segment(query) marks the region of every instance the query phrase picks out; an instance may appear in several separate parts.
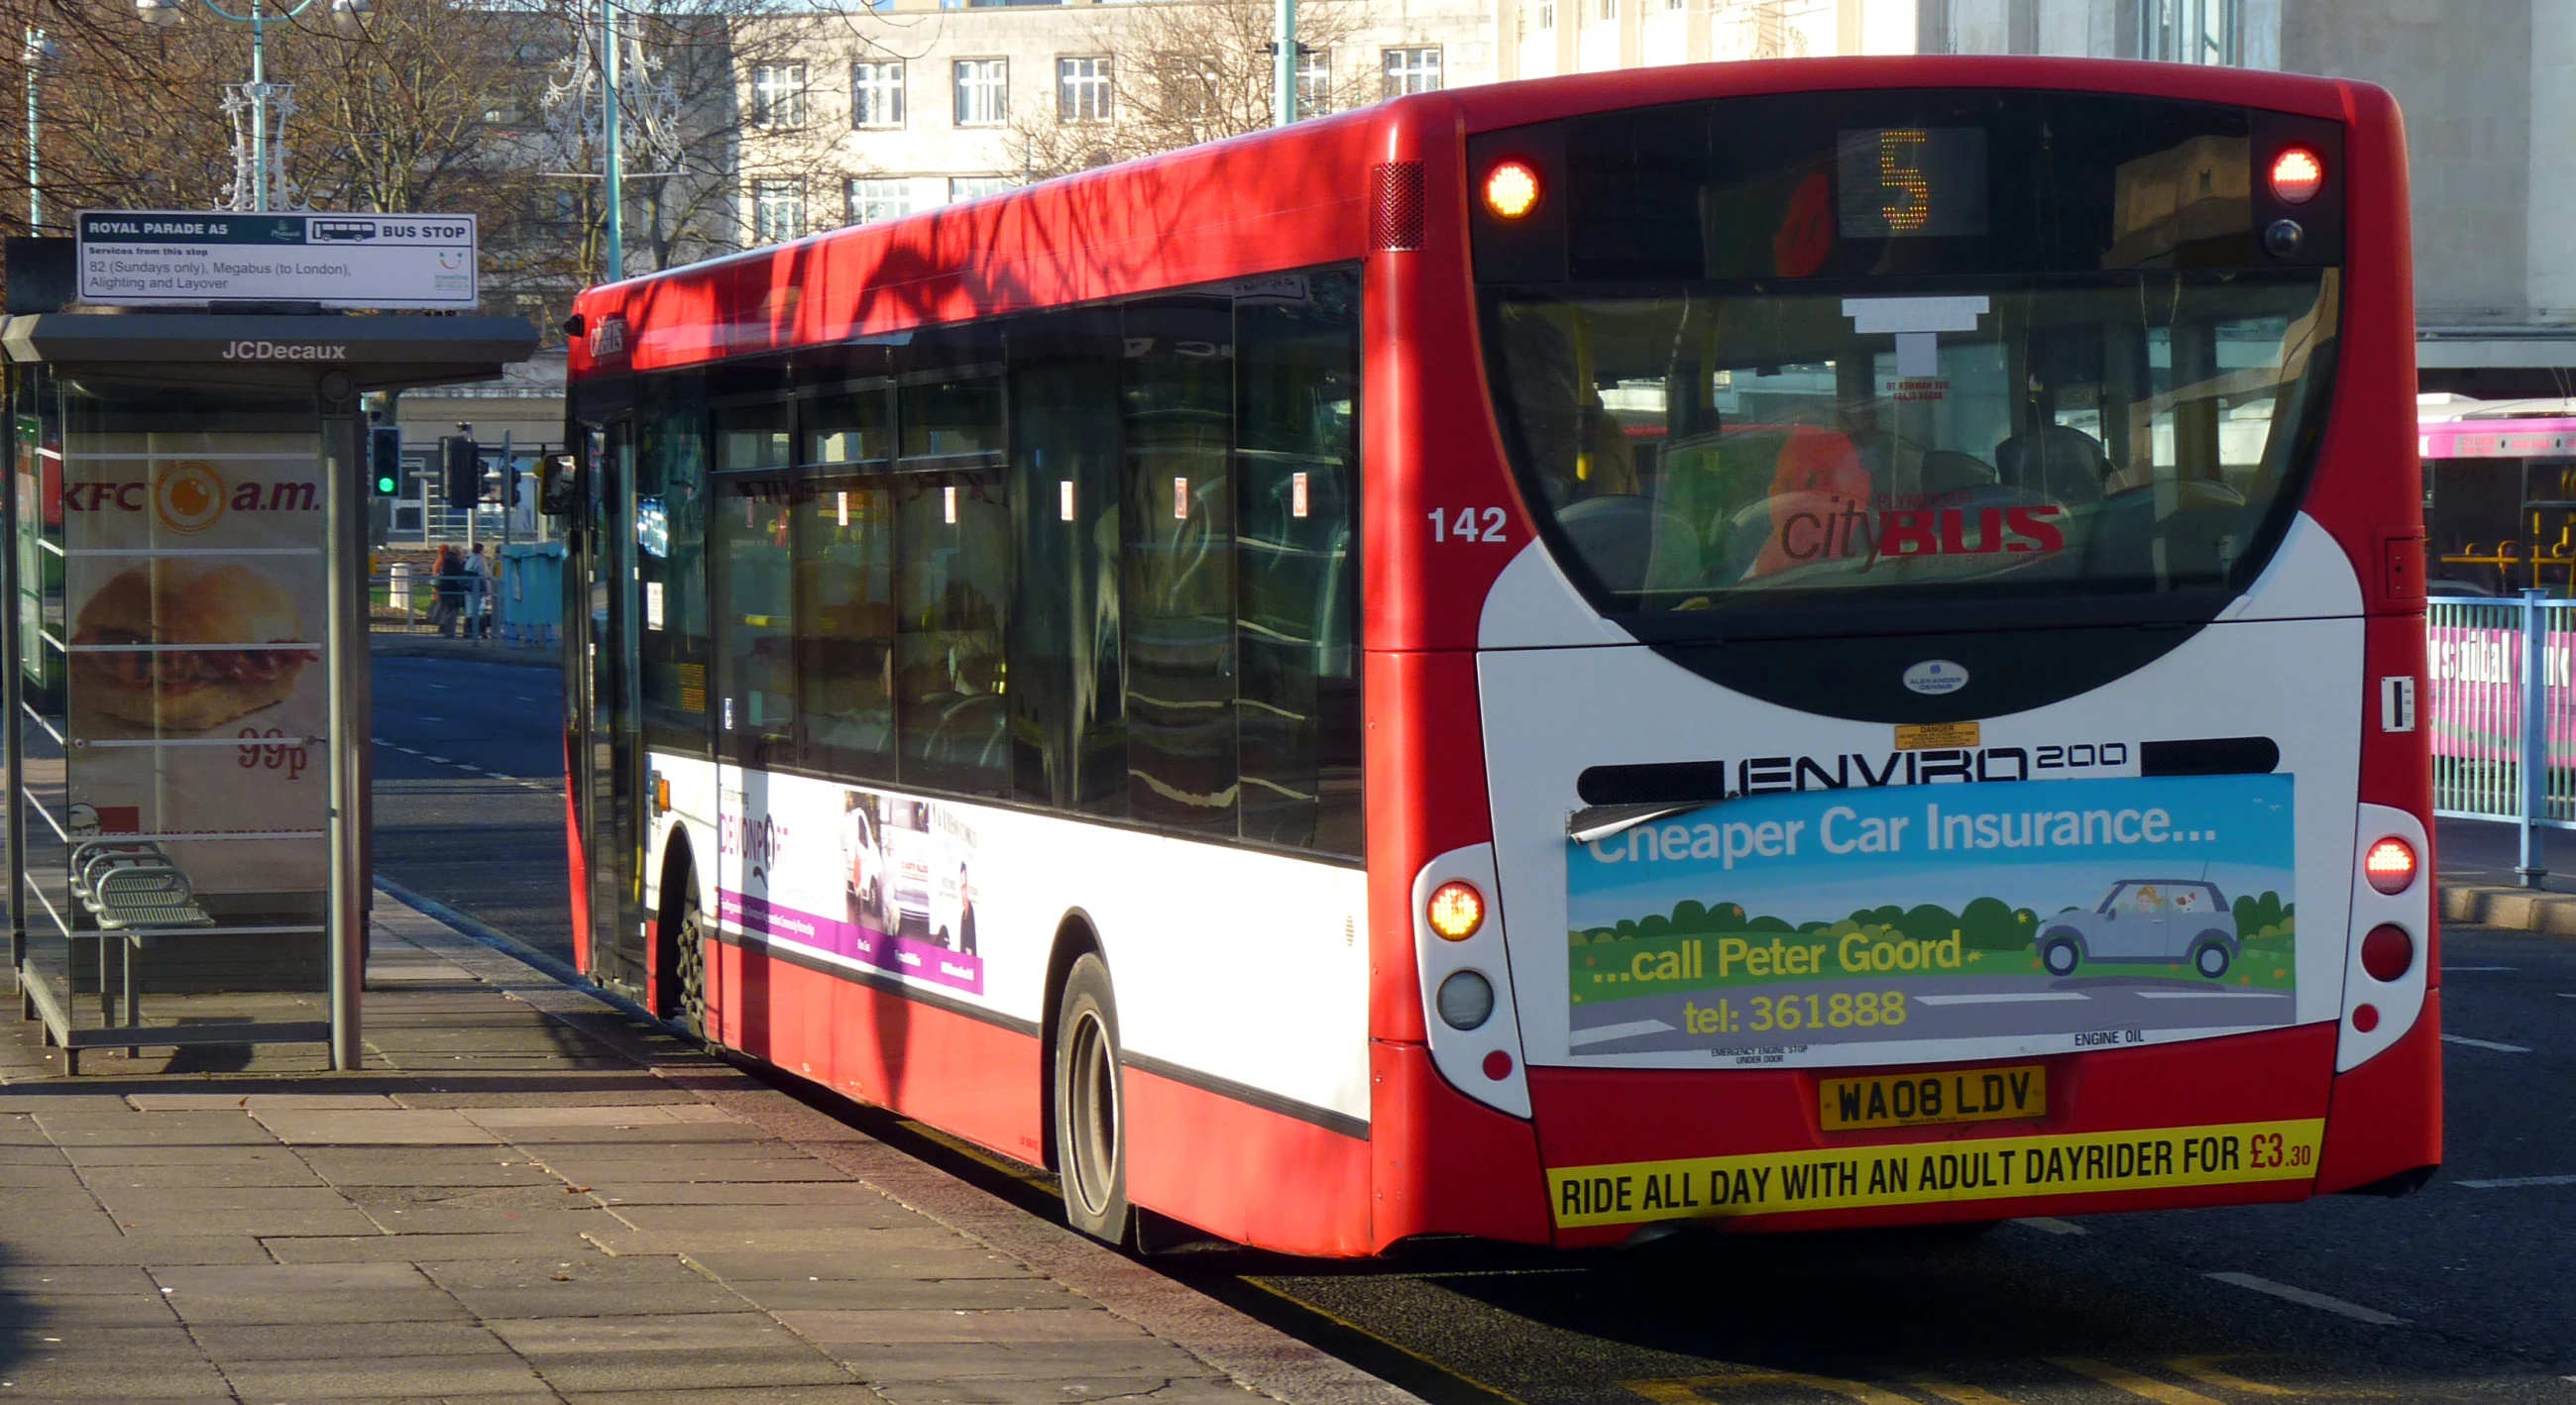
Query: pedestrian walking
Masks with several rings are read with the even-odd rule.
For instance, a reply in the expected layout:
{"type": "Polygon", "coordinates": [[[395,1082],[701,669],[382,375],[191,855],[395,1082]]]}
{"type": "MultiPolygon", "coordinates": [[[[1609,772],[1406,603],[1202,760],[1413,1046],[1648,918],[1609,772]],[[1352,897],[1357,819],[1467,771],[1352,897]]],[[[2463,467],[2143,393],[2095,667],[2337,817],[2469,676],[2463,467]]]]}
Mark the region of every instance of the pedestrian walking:
{"type": "Polygon", "coordinates": [[[442,637],[454,637],[464,601],[466,585],[466,569],[458,552],[452,545],[439,547],[433,568],[434,581],[432,619],[442,637]]]}
{"type": "Polygon", "coordinates": [[[468,638],[489,638],[491,633],[494,574],[483,544],[477,541],[471,548],[463,567],[466,574],[468,638]]]}

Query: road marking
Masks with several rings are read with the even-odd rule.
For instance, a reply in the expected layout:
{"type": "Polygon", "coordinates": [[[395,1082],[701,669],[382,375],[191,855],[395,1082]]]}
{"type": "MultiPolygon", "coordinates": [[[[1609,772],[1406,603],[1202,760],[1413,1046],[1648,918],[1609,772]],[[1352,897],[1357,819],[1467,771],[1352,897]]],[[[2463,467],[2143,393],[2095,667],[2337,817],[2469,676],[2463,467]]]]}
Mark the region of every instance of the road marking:
{"type": "Polygon", "coordinates": [[[457,768],[471,773],[480,774],[486,774],[481,768],[462,763],[450,763],[457,766],[457,768]]]}
{"type": "Polygon", "coordinates": [[[2507,966],[2463,966],[2446,964],[2441,968],[2444,973],[2485,972],[2516,972],[2518,968],[2507,966]]]}
{"type": "MultiPolygon", "coordinates": [[[[1919,1405],[1908,1396],[1867,1383],[1795,1372],[1750,1372],[1741,1374],[1700,1376],[1622,1382],[1622,1387],[1658,1405],[1691,1405],[1709,1400],[1702,1389],[1721,1390],[1741,1386],[1791,1384],[1845,1397],[1861,1405],[1919,1405]]],[[[2005,1405],[1992,1395],[1971,1401],[1961,1396],[1951,1396],[1956,1405],[2005,1405]]]]}
{"type": "Polygon", "coordinates": [[[2503,1053],[2523,1053],[2532,1052],[2529,1048],[2498,1042],[2478,1039],[2449,1034],[2441,1035],[2443,1042],[2463,1045],[2503,1053]]]}
{"type": "Polygon", "coordinates": [[[2290,992],[2209,990],[2205,991],[2168,991],[2141,990],[2132,992],[2138,998],[2154,1000],[2159,999],[2281,999],[2294,998],[2290,992]]]}
{"type": "Polygon", "coordinates": [[[2403,1325],[2405,1320],[2355,1303],[2235,1271],[2204,1274],[2208,1278],[2373,1324],[2386,1326],[2403,1325]]]}
{"type": "Polygon", "coordinates": [[[1649,1019],[1606,1026],[1574,1032],[1569,1038],[1569,1044],[1575,1046],[1673,1030],[1674,1026],[1662,1021],[1649,1019]]]}
{"type": "Polygon", "coordinates": [[[2464,1188],[2487,1189],[2576,1185],[2576,1175],[2547,1175],[2539,1176],[2484,1179],[2457,1179],[2452,1184],[2464,1188]]]}
{"type": "Polygon", "coordinates": [[[2271,1384],[2244,1379],[2216,1369],[2212,1362],[2233,1358],[2204,1356],[2171,1359],[2164,1364],[2178,1373],[2217,1388],[2262,1396],[2285,1397],[2297,1396],[2303,1392],[2271,1384]]]}
{"type": "Polygon", "coordinates": [[[419,755],[425,760],[439,764],[455,764],[447,757],[415,752],[414,755],[419,755]]]}
{"type": "Polygon", "coordinates": [[[1907,1378],[1906,1383],[1957,1405],[2013,1405],[2008,1399],[1979,1387],[1928,1377],[1907,1378]]]}
{"type": "Polygon", "coordinates": [[[1936,1006],[2008,1004],[2091,1000],[2091,996],[2081,992],[2052,992],[1975,993],[1977,994],[1919,995],[1911,997],[1915,1003],[1936,1006]]]}
{"type": "Polygon", "coordinates": [[[2559,998],[2576,999],[2576,992],[2558,992],[2559,998]]]}
{"type": "Polygon", "coordinates": [[[2065,1236],[2081,1236],[2089,1234],[2088,1230],[2081,1226],[2065,1220],[2051,1217],[2026,1217],[2012,1221],[2017,1224],[2054,1235],[2065,1236]]]}
{"type": "Polygon", "coordinates": [[[2103,1362],[2082,1357],[2052,1357],[2047,1359],[2056,1365],[2161,1405],[2221,1405],[2211,1397],[2103,1362]]]}

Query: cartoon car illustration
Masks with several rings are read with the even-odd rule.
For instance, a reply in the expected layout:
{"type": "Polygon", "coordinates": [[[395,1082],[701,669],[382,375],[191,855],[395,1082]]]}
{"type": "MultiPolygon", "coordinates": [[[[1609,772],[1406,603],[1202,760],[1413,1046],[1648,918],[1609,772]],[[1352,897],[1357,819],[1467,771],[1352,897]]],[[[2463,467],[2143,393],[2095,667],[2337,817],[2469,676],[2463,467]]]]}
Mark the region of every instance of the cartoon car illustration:
{"type": "Polygon", "coordinates": [[[2045,970],[2055,976],[2069,976],[2084,962],[2188,962],[2199,975],[2213,980],[2224,976],[2240,952],[2240,937],[2232,910],[2218,888],[2204,881],[2175,879],[2133,879],[2117,882],[2095,910],[2065,912],[2045,921],[2035,944],[2045,970]]]}

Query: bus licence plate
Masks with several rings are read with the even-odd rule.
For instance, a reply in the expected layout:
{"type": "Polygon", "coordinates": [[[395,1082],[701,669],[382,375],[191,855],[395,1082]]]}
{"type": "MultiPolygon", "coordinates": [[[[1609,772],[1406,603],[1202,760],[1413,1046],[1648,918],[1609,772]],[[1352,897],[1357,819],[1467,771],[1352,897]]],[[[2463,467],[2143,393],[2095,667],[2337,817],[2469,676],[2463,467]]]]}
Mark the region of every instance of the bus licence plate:
{"type": "Polygon", "coordinates": [[[1827,1132],[2041,1117],[2046,1112],[2046,1074],[2044,1065],[2020,1065],[1986,1069],[1819,1080],[1821,1127],[1827,1132]]]}

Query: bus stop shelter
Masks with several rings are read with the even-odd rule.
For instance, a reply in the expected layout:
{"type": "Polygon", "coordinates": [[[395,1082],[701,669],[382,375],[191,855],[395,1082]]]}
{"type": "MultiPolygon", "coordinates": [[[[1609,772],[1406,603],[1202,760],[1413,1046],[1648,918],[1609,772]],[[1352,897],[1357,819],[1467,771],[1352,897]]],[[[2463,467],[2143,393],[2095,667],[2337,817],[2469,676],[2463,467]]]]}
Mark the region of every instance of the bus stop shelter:
{"type": "Polygon", "coordinates": [[[6,740],[9,951],[25,1018],[40,1019],[75,1073],[83,1049],[327,1042],[335,1068],[356,1068],[369,882],[365,424],[361,393],[493,378],[535,350],[536,330],[525,319],[470,316],[65,311],[12,316],[0,330],[12,431],[5,562],[6,740]]]}

